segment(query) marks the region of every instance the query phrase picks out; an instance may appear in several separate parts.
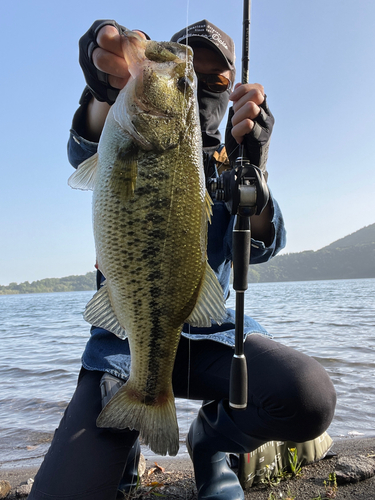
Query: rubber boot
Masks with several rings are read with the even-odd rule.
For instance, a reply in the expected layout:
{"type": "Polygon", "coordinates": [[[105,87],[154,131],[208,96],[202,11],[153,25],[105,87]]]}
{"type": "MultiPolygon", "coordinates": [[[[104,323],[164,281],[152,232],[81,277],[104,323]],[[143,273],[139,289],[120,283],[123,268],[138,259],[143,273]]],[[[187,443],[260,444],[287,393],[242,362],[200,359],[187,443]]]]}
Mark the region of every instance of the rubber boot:
{"type": "Polygon", "coordinates": [[[198,496],[199,500],[213,499],[218,500],[244,500],[244,493],[236,474],[232,471],[227,462],[226,453],[238,453],[243,454],[254,450],[265,443],[242,432],[230,417],[228,401],[213,401],[201,407],[197,417],[191,425],[187,438],[187,447],[193,463],[198,496]]]}
{"type": "Polygon", "coordinates": [[[129,453],[122,479],[118,487],[118,498],[121,498],[121,494],[126,494],[130,493],[132,489],[136,487],[138,479],[138,467],[140,458],[141,450],[139,439],[137,439],[134,444],[129,453]]]}

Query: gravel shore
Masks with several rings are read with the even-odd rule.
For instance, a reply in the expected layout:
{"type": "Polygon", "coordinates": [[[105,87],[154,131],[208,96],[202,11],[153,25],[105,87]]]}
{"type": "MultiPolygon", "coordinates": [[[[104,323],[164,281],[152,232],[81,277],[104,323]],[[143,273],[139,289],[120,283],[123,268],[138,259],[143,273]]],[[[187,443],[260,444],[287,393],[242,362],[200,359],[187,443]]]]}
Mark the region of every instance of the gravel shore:
{"type": "MultiPolygon", "coordinates": [[[[322,500],[326,498],[366,500],[375,500],[375,437],[366,439],[345,439],[334,442],[330,456],[316,463],[305,466],[302,470],[302,475],[293,479],[287,480],[273,486],[254,486],[245,492],[245,500],[275,500],[291,498],[298,500],[322,500]],[[329,475],[334,472],[338,473],[345,465],[349,472],[348,477],[352,481],[345,484],[339,483],[336,491],[330,493],[324,485],[324,481],[328,482],[329,475]],[[367,480],[359,477],[367,475],[367,480]]],[[[146,470],[142,478],[142,484],[133,494],[128,496],[129,500],[136,499],[156,498],[153,492],[167,500],[193,500],[197,498],[192,465],[188,458],[180,458],[158,457],[156,465],[151,459],[146,460],[146,470]]],[[[5,484],[9,483],[12,491],[5,497],[9,500],[22,497],[27,499],[27,481],[35,476],[38,468],[30,468],[0,469],[0,483],[5,484]]]]}

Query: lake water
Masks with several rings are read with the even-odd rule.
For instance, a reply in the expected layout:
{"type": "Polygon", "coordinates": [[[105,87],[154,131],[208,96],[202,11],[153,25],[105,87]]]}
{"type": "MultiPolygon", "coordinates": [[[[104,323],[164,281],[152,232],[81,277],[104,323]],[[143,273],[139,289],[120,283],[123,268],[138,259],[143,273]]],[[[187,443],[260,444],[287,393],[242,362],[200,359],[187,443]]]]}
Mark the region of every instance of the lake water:
{"type": "MultiPolygon", "coordinates": [[[[47,449],[53,433],[74,390],[80,366],[80,358],[89,334],[89,325],[82,319],[82,311],[94,292],[72,292],[66,293],[0,296],[0,314],[2,319],[0,327],[1,356],[0,369],[0,467],[38,465],[47,449]]],[[[357,436],[375,437],[375,279],[305,282],[251,284],[247,293],[246,312],[257,320],[273,334],[275,339],[316,358],[328,371],[337,390],[338,400],[335,417],[328,431],[334,439],[357,436]]],[[[183,443],[190,424],[199,406],[196,402],[176,401],[180,428],[181,453],[186,453],[183,443]]],[[[234,307],[235,296],[233,292],[227,306],[234,307]]],[[[146,456],[153,455],[145,449],[146,456]]]]}

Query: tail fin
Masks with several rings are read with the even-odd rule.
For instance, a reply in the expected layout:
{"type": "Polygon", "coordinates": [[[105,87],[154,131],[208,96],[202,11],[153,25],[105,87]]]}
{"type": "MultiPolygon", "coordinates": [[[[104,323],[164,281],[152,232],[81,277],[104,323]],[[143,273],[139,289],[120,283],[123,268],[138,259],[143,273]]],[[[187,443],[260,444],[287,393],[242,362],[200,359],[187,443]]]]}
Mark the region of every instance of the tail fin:
{"type": "Polygon", "coordinates": [[[161,400],[153,404],[145,404],[139,396],[139,391],[135,391],[130,379],[115,395],[108,403],[101,412],[97,420],[98,427],[108,427],[120,429],[134,429],[139,431],[146,445],[150,447],[153,452],[160,455],[164,455],[168,454],[172,456],[177,455],[179,447],[179,432],[172,388],[169,394],[158,399],[161,400]]]}

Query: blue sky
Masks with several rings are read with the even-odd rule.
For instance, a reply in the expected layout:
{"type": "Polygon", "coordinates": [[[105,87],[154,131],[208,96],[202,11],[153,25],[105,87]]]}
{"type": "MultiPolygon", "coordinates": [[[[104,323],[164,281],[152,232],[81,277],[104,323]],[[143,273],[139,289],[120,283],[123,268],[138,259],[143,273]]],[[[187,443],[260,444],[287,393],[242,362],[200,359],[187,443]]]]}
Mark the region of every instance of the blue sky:
{"type": "MultiPolygon", "coordinates": [[[[156,40],[165,40],[187,24],[206,18],[226,31],[235,40],[237,51],[237,69],[241,67],[242,21],[242,1],[204,0],[121,1],[67,0],[57,2],[16,0],[2,4],[0,11],[3,21],[0,32],[1,56],[0,94],[2,99],[0,133],[1,140],[0,159],[2,177],[0,203],[2,242],[0,246],[0,284],[86,273],[94,269],[95,255],[91,221],[91,193],[71,190],[66,180],[73,171],[66,158],[66,145],[71,120],[85,83],[78,63],[78,40],[95,19],[112,18],[131,29],[141,28],[156,40]]],[[[270,186],[283,211],[288,234],[287,252],[316,250],[375,221],[375,103],[374,36],[375,1],[317,0],[311,3],[298,0],[252,0],[250,80],[264,84],[270,107],[276,119],[268,165],[270,186]]]]}

